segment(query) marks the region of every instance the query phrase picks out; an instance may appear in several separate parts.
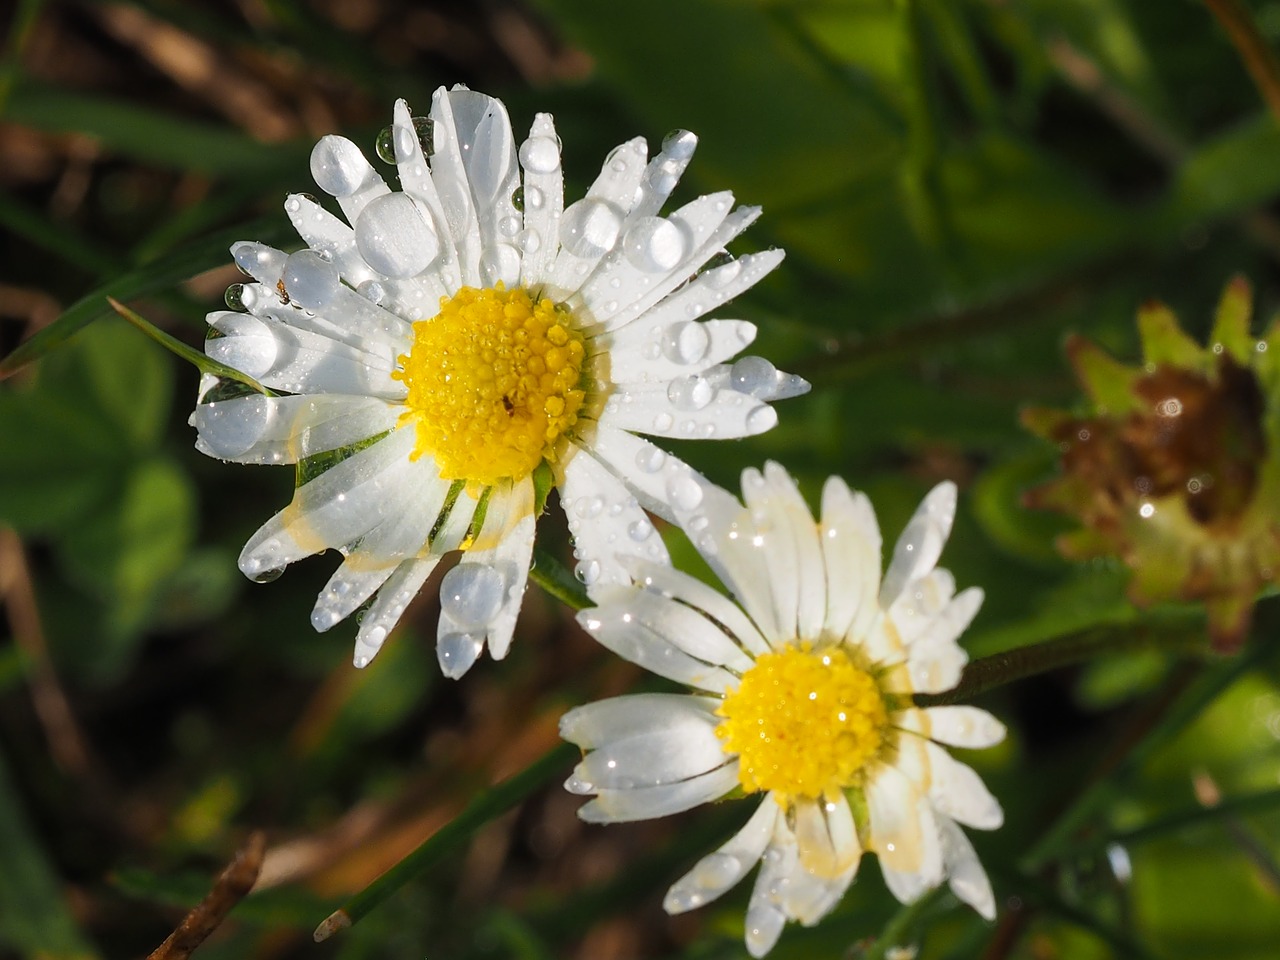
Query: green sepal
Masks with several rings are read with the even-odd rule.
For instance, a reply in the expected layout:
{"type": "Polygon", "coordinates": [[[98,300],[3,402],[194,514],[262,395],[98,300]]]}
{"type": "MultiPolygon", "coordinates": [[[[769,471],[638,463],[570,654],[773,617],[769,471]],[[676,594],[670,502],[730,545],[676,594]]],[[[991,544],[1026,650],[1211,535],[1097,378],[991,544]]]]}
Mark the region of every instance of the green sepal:
{"type": "Polygon", "coordinates": [[[1250,284],[1243,276],[1237,275],[1226,286],[1216,312],[1214,325],[1210,335],[1210,344],[1216,353],[1221,346],[1243,365],[1249,365],[1255,350],[1255,342],[1250,334],[1250,323],[1252,312],[1252,290],[1250,284]]]}
{"type": "Polygon", "coordinates": [[[1149,365],[1163,365],[1200,372],[1207,372],[1206,351],[1183,331],[1176,316],[1168,306],[1158,301],[1148,301],[1139,308],[1137,321],[1142,342],[1145,361],[1149,365]]]}
{"type": "Polygon", "coordinates": [[[1122,364],[1090,341],[1080,336],[1071,336],[1065,349],[1083,387],[1095,404],[1099,413],[1119,415],[1140,409],[1141,403],[1132,388],[1140,372],[1122,364]]]}
{"type": "Polygon", "coordinates": [[[539,516],[544,512],[549,495],[555,484],[554,473],[551,466],[547,460],[543,459],[533,470],[532,477],[534,488],[534,515],[539,516]]]}

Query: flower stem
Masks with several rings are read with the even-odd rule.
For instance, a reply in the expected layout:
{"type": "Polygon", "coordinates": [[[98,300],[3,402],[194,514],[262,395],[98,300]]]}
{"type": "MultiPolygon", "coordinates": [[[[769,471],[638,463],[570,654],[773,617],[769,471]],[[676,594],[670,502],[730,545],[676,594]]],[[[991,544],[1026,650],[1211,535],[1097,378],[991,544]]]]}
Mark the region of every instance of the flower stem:
{"type": "Polygon", "coordinates": [[[357,922],[408,882],[428,869],[469,838],[482,826],[515,806],[565,768],[578,754],[577,749],[568,744],[559,744],[523,770],[484,792],[464,808],[460,814],[429,837],[412,852],[323,921],[313,933],[315,941],[320,942],[357,922]]]}
{"type": "Polygon", "coordinates": [[[970,662],[956,687],[938,694],[919,694],[914,698],[920,707],[964,702],[986,691],[1015,681],[1102,656],[1128,654],[1143,650],[1159,650],[1195,656],[1208,656],[1210,650],[1204,631],[1203,620],[1199,615],[1179,612],[1140,622],[1093,627],[1035,644],[998,653],[970,662]]]}
{"type": "Polygon", "coordinates": [[[914,901],[901,907],[889,921],[874,942],[861,956],[860,960],[885,960],[891,950],[900,947],[909,947],[909,937],[925,913],[938,901],[945,887],[935,887],[914,901]]]}
{"type": "Polygon", "coordinates": [[[1226,32],[1273,115],[1280,121],[1280,60],[1260,32],[1252,13],[1238,0],[1203,0],[1206,5],[1226,32]]]}

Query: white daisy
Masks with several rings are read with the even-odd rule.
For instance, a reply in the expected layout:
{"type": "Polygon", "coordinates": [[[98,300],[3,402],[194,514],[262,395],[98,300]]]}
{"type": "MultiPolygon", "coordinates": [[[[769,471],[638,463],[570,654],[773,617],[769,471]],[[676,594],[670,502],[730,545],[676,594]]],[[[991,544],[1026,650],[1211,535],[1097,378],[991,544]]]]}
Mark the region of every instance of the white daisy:
{"type": "Polygon", "coordinates": [[[581,624],[606,647],[656,673],[697,689],[702,694],[640,694],[605,700],[570,711],[561,721],[562,736],[588,751],[565,786],[574,793],[595,795],[578,813],[589,822],[619,822],[665,816],[742,791],[763,794],[756,814],[727,844],[703,859],[670,889],[663,904],[671,914],[693,909],[725,893],[761,862],[746,916],[746,944],[755,957],[768,953],[789,918],[811,926],[832,909],[853,880],[863,851],[876,852],[887,887],[905,903],[948,879],[954,893],[988,919],[994,916],[994,898],[986,875],[958,823],[986,830],[1001,826],[1002,810],[975,773],[939,746],[986,747],[1002,741],[1005,727],[983,710],[965,706],[915,707],[912,694],[945,692],[958,682],[967,657],[956,641],[981,605],[982,592],[974,587],[957,594],[951,574],[935,565],[951,528],[957,491],[945,482],[928,495],[901,535],[883,579],[880,575],[881,538],[872,506],[835,476],[826,481],[818,524],[785,469],[773,463],[742,474],[745,509],[732,495],[703,483],[701,502],[679,512],[682,525],[741,606],[689,575],[639,558],[625,560],[638,582],[597,592],[598,607],[579,613],[581,624]]]}
{"type": "Polygon", "coordinates": [[[284,206],[308,248],[291,255],[251,241],[233,245],[234,260],[257,281],[228,291],[233,311],[211,313],[207,354],[250,375],[280,395],[244,394],[206,377],[193,417],[199,450],[227,461],[299,464],[299,484],[292,502],[248,540],[238,563],[248,577],[267,580],[301,557],[336,547],[346,558],[319,596],[311,623],[326,631],[376,594],[356,638],[355,664],[366,665],[443,555],[461,549],[467,555],[442,581],[438,652],[444,673],[459,677],[487,645],[495,659],[506,655],[528,574],[536,518],[549,485],[558,485],[575,540],[579,577],[591,587],[628,580],[619,552],[665,563],[668,556],[645,511],[665,517],[700,481],[688,467],[638,435],[729,439],[763,432],[777,421],[768,401],[802,393],[809,385],[754,356],[727,363],[755,338],[755,326],[738,319],[697,320],[761,279],[782,260],[777,249],[730,259],[723,248],[758,216],[759,208],[735,207],[729,192],[700,197],[662,218],[657,215],[692,156],[697,137],[683,130],[669,135],[652,161],[639,137],[613,150],[584,198],[564,208],[559,143],[550,114],[538,114],[527,139],[517,146],[503,103],[460,87],[434,95],[429,117],[415,117],[401,100],[378,148],[395,162],[401,189],[392,190],[351,140],[327,135],[312,150],[311,171],[320,188],[337,199],[346,223],[305,195],[291,195],[284,206]]]}

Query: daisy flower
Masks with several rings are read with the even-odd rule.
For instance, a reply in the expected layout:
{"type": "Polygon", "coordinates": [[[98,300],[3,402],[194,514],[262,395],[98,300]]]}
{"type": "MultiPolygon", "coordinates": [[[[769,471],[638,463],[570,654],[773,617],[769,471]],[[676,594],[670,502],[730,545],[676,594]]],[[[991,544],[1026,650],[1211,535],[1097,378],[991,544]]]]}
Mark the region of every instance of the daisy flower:
{"type": "Polygon", "coordinates": [[[681,524],[739,603],[686,574],[641,558],[625,559],[637,582],[597,592],[597,607],[579,613],[582,625],[609,650],[699,693],[630,695],[589,704],[563,716],[561,735],[588,751],[565,786],[572,792],[595,797],[578,811],[589,822],[623,822],[669,815],[737,793],[760,794],[758,808],[741,831],[672,886],[663,903],[670,914],[694,909],[722,895],[761,863],[746,913],[746,945],[757,958],[772,949],[787,919],[812,925],[832,909],[854,879],[863,851],[876,852],[887,887],[906,903],[947,879],[954,894],[991,919],[995,903],[987,876],[958,824],[992,830],[1002,823],[1002,809],[971,768],[953,759],[943,746],[986,747],[1002,741],[1005,728],[987,712],[967,706],[916,707],[912,694],[941,692],[956,686],[967,658],[956,641],[979,608],[983,593],[974,587],[957,594],[951,573],[935,566],[952,525],[956,487],[943,482],[926,497],[898,541],[885,576],[880,575],[881,535],[869,500],[832,476],[823,489],[821,519],[817,524],[785,469],[772,463],[742,475],[745,509],[732,495],[704,483],[701,502],[681,513],[681,524]]]}
{"type": "Polygon", "coordinates": [[[729,192],[699,197],[664,217],[657,215],[695,151],[696,136],[674,131],[651,161],[640,137],[616,147],[582,200],[564,206],[560,146],[550,114],[538,114],[527,139],[518,144],[501,101],[457,86],[434,94],[429,117],[414,117],[403,100],[377,143],[381,157],[395,164],[400,189],[392,189],[351,140],[326,135],[311,152],[311,173],[321,189],[336,199],[346,223],[304,194],[288,196],[284,207],[308,248],[291,254],[251,241],[232,246],[235,262],[257,282],[231,288],[227,310],[210,314],[206,354],[255,378],[273,392],[262,396],[206,376],[193,417],[198,449],[217,458],[247,463],[297,463],[298,485],[292,502],[251,537],[239,558],[240,569],[253,580],[273,579],[288,563],[332,547],[345,556],[311,613],[315,629],[328,630],[374,596],[359,626],[354,661],[366,665],[442,557],[453,550],[466,555],[442,580],[437,651],[445,674],[461,676],[486,646],[496,659],[506,655],[529,571],[535,521],[550,487],[557,486],[575,539],[579,578],[592,587],[627,580],[619,553],[664,563],[668,556],[645,511],[665,517],[700,484],[694,471],[641,436],[722,439],[761,433],[777,422],[768,401],[805,392],[809,385],[755,356],[731,361],[755,336],[755,326],[739,319],[698,320],[772,271],[784,256],[777,249],[731,258],[723,248],[758,216],[758,207],[735,207],[729,192]]]}

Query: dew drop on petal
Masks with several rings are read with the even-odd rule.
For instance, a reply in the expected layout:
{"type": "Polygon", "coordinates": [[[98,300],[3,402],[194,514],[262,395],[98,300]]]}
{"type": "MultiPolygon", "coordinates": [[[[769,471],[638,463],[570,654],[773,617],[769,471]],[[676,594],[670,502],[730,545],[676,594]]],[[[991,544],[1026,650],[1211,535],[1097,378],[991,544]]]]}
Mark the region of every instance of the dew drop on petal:
{"type": "Polygon", "coordinates": [[[695,321],[683,321],[672,325],[667,331],[662,344],[662,353],[673,362],[686,365],[699,362],[705,357],[710,343],[710,337],[704,325],[695,321]]]}
{"type": "Polygon", "coordinates": [[[521,231],[517,238],[517,243],[519,247],[524,253],[529,254],[535,253],[541,247],[541,238],[538,232],[532,229],[526,229],[521,231]]]}
{"type": "Polygon", "coordinates": [[[669,270],[679,264],[685,255],[686,245],[683,233],[675,224],[663,217],[642,217],[629,228],[623,240],[624,253],[632,265],[643,271],[651,273],[669,270]]]}
{"type": "Polygon", "coordinates": [[[665,136],[662,142],[662,152],[675,159],[688,159],[694,153],[698,140],[697,136],[688,130],[680,129],[674,129],[665,136]]]}
{"type": "Polygon", "coordinates": [[[370,201],[360,215],[355,226],[356,247],[369,266],[386,277],[405,278],[416,276],[435,260],[440,250],[440,241],[435,229],[410,196],[400,192],[394,192],[377,197],[370,201]]]}
{"type": "Polygon", "coordinates": [[[388,295],[385,287],[381,282],[374,280],[365,280],[358,285],[357,289],[357,293],[369,300],[375,304],[382,304],[388,295]]]}
{"type": "Polygon", "coordinates": [[[678,509],[686,511],[696,508],[701,502],[703,498],[702,487],[694,477],[686,473],[671,478],[666,485],[666,492],[670,503],[678,509]]]}
{"type": "Polygon", "coordinates": [[[440,592],[442,612],[463,630],[478,629],[490,623],[501,607],[505,592],[504,579],[498,571],[484,563],[462,562],[449,571],[441,581],[440,592]]]}
{"type": "Polygon", "coordinates": [[[450,679],[457,679],[467,672],[476,661],[482,648],[482,643],[471,634],[454,632],[443,635],[437,640],[437,657],[442,673],[450,679]]]}
{"type": "Polygon", "coordinates": [[[641,448],[637,453],[635,458],[636,464],[641,470],[647,473],[655,473],[661,470],[666,460],[666,453],[657,447],[647,446],[641,448]]]}
{"type": "Polygon", "coordinates": [[[766,397],[772,393],[777,381],[777,371],[773,364],[761,357],[747,356],[736,361],[730,369],[729,384],[735,391],[757,397],[766,397]]]}
{"type": "Polygon", "coordinates": [[[524,202],[529,210],[537,210],[541,209],[545,201],[543,191],[536,187],[530,186],[524,189],[524,202]]]}
{"type": "Polygon", "coordinates": [[[270,568],[258,570],[249,575],[249,579],[256,583],[265,583],[272,582],[278,579],[283,575],[285,568],[280,566],[279,568],[270,568]]]}
{"type": "Polygon", "coordinates": [[[642,518],[630,524],[628,528],[628,534],[631,539],[636,542],[642,542],[648,538],[653,531],[653,525],[646,519],[642,518]]]}
{"type": "Polygon", "coordinates": [[[389,124],[378,133],[375,143],[375,152],[379,159],[388,164],[394,164],[396,160],[394,133],[394,128],[389,124]]]}
{"type": "Polygon", "coordinates": [[[555,172],[560,166],[560,149],[555,140],[547,137],[537,136],[528,138],[521,146],[519,152],[520,163],[523,168],[533,173],[546,174],[555,172]]]}
{"type": "Polygon", "coordinates": [[[601,200],[585,198],[574,203],[563,212],[560,228],[562,245],[574,256],[585,258],[599,257],[612,248],[617,239],[622,220],[620,213],[612,204],[601,200]]]}
{"type": "Polygon", "coordinates": [[[310,160],[310,167],[313,178],[320,188],[334,197],[346,197],[356,192],[364,182],[370,171],[369,163],[355,143],[343,137],[329,135],[322,138],[313,148],[310,160]]]}
{"type": "Polygon", "coordinates": [[[331,302],[341,285],[338,269],[314,250],[302,250],[289,256],[285,263],[281,280],[290,299],[305,309],[321,311],[331,302]]]}
{"type": "Polygon", "coordinates": [[[246,287],[242,284],[236,283],[229,286],[226,290],[224,296],[224,301],[227,307],[233,310],[242,310],[246,309],[243,296],[246,287]]]}
{"type": "Polygon", "coordinates": [[[575,568],[575,575],[579,581],[585,585],[589,586],[593,584],[598,580],[601,570],[600,563],[596,560],[592,559],[579,562],[575,568]]]}
{"type": "Polygon", "coordinates": [[[670,382],[667,392],[668,398],[675,408],[684,411],[694,411],[703,409],[713,401],[717,391],[707,378],[697,375],[675,379],[670,382]]]}

